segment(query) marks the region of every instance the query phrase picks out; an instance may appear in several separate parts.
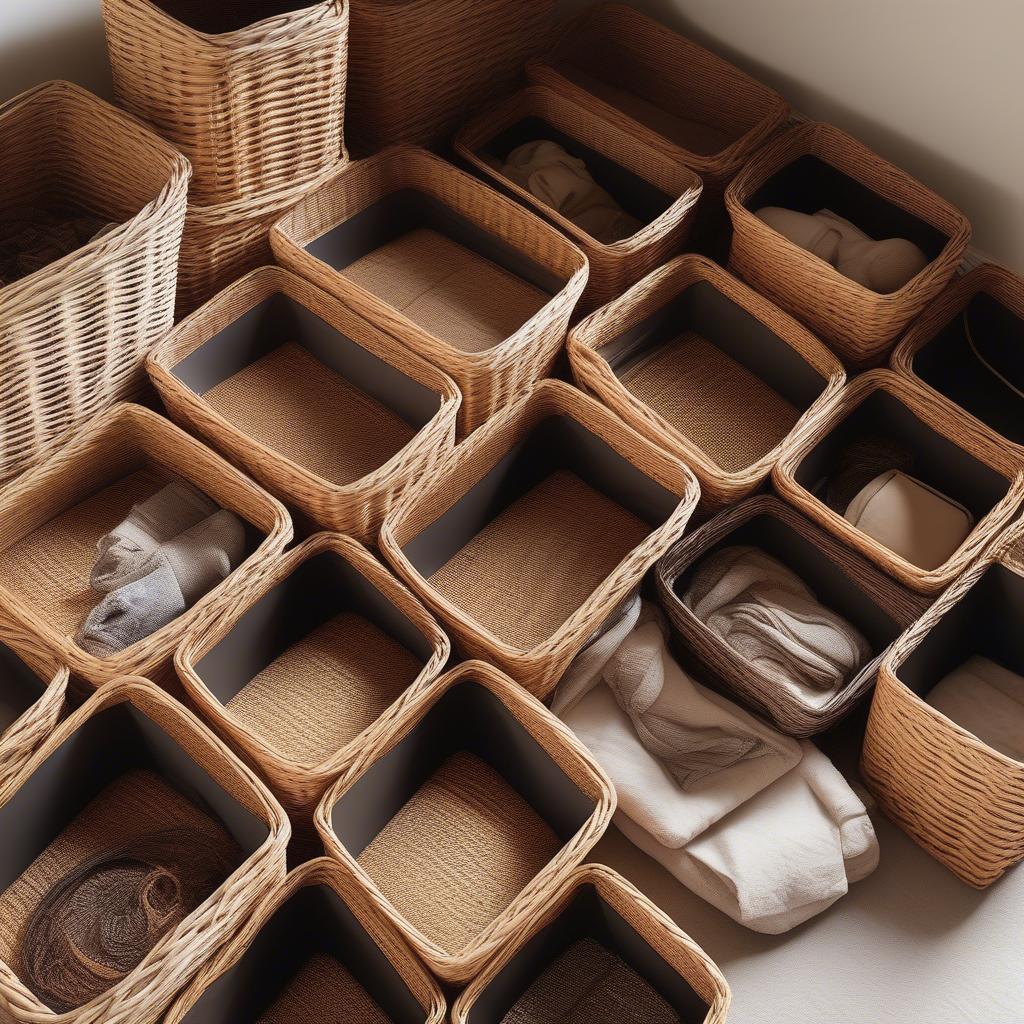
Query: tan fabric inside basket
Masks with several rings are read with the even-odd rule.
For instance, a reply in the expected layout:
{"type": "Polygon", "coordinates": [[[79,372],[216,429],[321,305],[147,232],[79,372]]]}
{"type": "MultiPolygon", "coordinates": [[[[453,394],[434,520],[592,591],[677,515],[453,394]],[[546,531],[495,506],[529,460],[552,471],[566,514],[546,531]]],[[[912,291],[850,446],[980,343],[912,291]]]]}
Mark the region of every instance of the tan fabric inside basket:
{"type": "Polygon", "coordinates": [[[747,467],[769,453],[791,431],[801,413],[767,384],[711,342],[692,332],[686,332],[677,339],[655,349],[622,374],[622,382],[629,392],[661,416],[726,471],[733,472],[747,467]]]}
{"type": "Polygon", "coordinates": [[[210,389],[203,397],[210,407],[247,435],[332,484],[349,484],[381,467],[412,439],[415,431],[402,418],[331,370],[298,344],[287,342],[210,389]]]}
{"type": "Polygon", "coordinates": [[[344,275],[404,314],[421,328],[457,349],[467,352],[484,352],[508,338],[549,302],[549,295],[473,251],[434,230],[422,228],[410,232],[364,256],[344,269],[344,275]]]}
{"type": "Polygon", "coordinates": [[[299,1024],[304,1021],[313,1024],[391,1024],[391,1020],[346,968],[330,955],[318,954],[311,957],[298,971],[268,1010],[258,1018],[257,1024],[299,1024]]]}
{"type": "Polygon", "coordinates": [[[460,951],[512,902],[528,882],[555,856],[561,845],[554,832],[497,772],[473,754],[461,751],[445,760],[358,857],[359,863],[400,913],[421,932],[448,952],[460,951]]]}
{"type": "Polygon", "coordinates": [[[594,489],[570,471],[559,470],[512,503],[429,578],[436,589],[500,639],[525,651],[550,637],[628,554],[650,533],[650,527],[632,513],[594,489]]]}
{"type": "Polygon", "coordinates": [[[314,766],[341,749],[378,718],[416,678],[422,666],[418,658],[362,616],[347,611],[328,621],[288,648],[239,691],[226,705],[231,714],[284,756],[314,766]]]}

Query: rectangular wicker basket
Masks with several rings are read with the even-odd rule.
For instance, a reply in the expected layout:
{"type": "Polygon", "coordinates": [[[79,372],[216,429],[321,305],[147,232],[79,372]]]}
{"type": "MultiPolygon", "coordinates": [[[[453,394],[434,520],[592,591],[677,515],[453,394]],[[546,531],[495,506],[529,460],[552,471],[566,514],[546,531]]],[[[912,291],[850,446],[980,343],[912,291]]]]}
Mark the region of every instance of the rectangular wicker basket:
{"type": "Polygon", "coordinates": [[[573,239],[585,253],[590,265],[588,284],[581,303],[587,311],[605,304],[684,247],[692,227],[703,184],[695,173],[651,145],[577,102],[547,87],[533,86],[481,113],[460,131],[455,141],[455,151],[481,174],[491,177],[500,188],[536,209],[573,239]],[[583,160],[589,173],[642,227],[634,235],[614,243],[601,242],[504,174],[500,168],[515,147],[540,139],[557,142],[572,156],[583,160]]]}
{"type": "Polygon", "coordinates": [[[579,388],[595,395],[634,429],[693,469],[701,484],[702,509],[713,509],[746,496],[763,484],[778,460],[813,429],[827,403],[843,385],[846,375],[839,360],[799,323],[711,261],[695,254],[673,259],[575,327],[570,334],[567,351],[579,388]]]}
{"type": "Polygon", "coordinates": [[[683,530],[699,499],[699,484],[687,468],[619,421],[611,412],[567,384],[548,379],[461,445],[432,479],[411,490],[384,522],[380,544],[385,557],[469,655],[491,661],[540,698],[548,696],[572,659],[683,530]]]}
{"type": "Polygon", "coordinates": [[[427,473],[453,445],[460,394],[450,378],[317,287],[281,269],[266,266],[237,281],[174,329],[150,354],[146,367],[172,417],[206,438],[269,489],[322,527],[373,543],[386,512],[408,486],[427,473]]]}
{"type": "Polygon", "coordinates": [[[14,785],[0,796],[0,833],[6,838],[0,849],[0,1021],[10,1024],[153,1024],[181,988],[194,976],[208,956],[245,923],[254,904],[283,880],[290,828],[287,817],[259,780],[197,719],[148,680],[124,678],[106,685],[61,724],[23,768],[14,785]],[[160,938],[138,966],[102,994],[68,1013],[53,1013],[29,987],[21,952],[24,926],[47,893],[74,863],[144,842],[148,835],[176,828],[201,833],[220,854],[237,865],[208,898],[160,938]]]}
{"type": "Polygon", "coordinates": [[[615,796],[607,777],[570,730],[512,680],[484,662],[467,661],[437,680],[364,748],[324,797],[314,820],[328,852],[365,886],[374,902],[437,976],[452,984],[468,981],[538,911],[567,873],[580,863],[605,830],[614,811],[615,796]]]}
{"type": "Polygon", "coordinates": [[[463,437],[550,370],[562,346],[572,312],[587,282],[587,262],[582,252],[551,225],[430,152],[400,146],[344,168],[331,181],[311,192],[271,229],[271,243],[277,262],[314,282],[455,379],[464,397],[458,429],[463,437]]]}
{"type": "Polygon", "coordinates": [[[728,266],[758,291],[798,317],[838,352],[849,366],[859,368],[881,362],[904,329],[951,279],[970,241],[971,227],[963,213],[919,182],[834,126],[810,121],[780,134],[755,155],[729,186],[725,200],[734,230],[728,266]],[[931,262],[899,290],[883,295],[844,276],[838,270],[775,231],[755,215],[764,206],[777,206],[812,214],[825,208],[851,221],[872,238],[905,237],[919,246],[931,262]]]}
{"type": "Polygon", "coordinates": [[[134,674],[162,677],[173,653],[190,624],[206,609],[235,600],[260,574],[268,557],[282,550],[292,537],[292,523],[284,507],[222,458],[153,411],[131,404],[120,404],[101,415],[71,443],[0,491],[0,600],[21,627],[83,679],[97,685],[121,675],[134,674]],[[88,613],[101,597],[88,586],[96,554],[96,542],[127,515],[132,505],[157,491],[174,475],[191,482],[221,506],[237,514],[247,526],[247,558],[227,578],[174,621],[115,655],[99,658],[82,649],[73,639],[88,613]]]}
{"type": "Polygon", "coordinates": [[[100,410],[138,391],[144,383],[143,363],[149,347],[172,325],[176,272],[189,177],[188,161],[132,118],[69,82],[52,82],[34,88],[0,105],[0,224],[14,212],[35,209],[58,216],[77,211],[118,226],[47,266],[0,288],[0,375],[4,397],[0,408],[0,481],[9,479],[100,410]]]}

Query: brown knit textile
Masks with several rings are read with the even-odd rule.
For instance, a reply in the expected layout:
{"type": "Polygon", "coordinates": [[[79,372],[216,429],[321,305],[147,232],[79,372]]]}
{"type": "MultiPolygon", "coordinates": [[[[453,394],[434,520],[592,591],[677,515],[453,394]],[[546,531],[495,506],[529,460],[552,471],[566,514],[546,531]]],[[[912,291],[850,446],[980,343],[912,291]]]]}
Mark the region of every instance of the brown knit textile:
{"type": "Polygon", "coordinates": [[[913,452],[898,440],[880,435],[870,435],[852,442],[842,450],[828,481],[826,503],[834,510],[842,515],[860,490],[882,473],[895,468],[909,474],[912,469],[915,459],[913,452]]]}
{"type": "Polygon", "coordinates": [[[311,957],[298,971],[268,1010],[258,1018],[257,1024],[391,1024],[391,1020],[346,968],[332,957],[324,954],[318,954],[311,957]]]}
{"type": "Polygon", "coordinates": [[[650,531],[650,526],[567,470],[559,470],[512,503],[429,578],[436,589],[502,640],[525,651],[549,638],[650,531]]]}
{"type": "Polygon", "coordinates": [[[107,220],[76,209],[48,209],[40,207],[27,207],[6,211],[0,215],[0,283],[10,284],[41,269],[45,266],[60,259],[86,244],[108,224],[107,220]]]}
{"type": "Polygon", "coordinates": [[[395,907],[415,928],[448,952],[458,952],[512,902],[530,880],[553,858],[560,846],[558,838],[532,808],[497,772],[473,754],[460,752],[446,759],[358,857],[360,864],[395,907]]]}

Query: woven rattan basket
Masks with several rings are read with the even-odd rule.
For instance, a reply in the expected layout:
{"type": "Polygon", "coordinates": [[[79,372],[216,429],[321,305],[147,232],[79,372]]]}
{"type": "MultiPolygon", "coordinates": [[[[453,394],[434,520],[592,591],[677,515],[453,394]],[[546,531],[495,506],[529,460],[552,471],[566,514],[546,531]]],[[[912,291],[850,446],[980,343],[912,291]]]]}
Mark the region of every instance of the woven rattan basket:
{"type": "Polygon", "coordinates": [[[342,158],[348,36],[348,0],[270,0],[212,4],[197,0],[103,0],[102,7],[117,103],[152,126],[189,158],[193,167],[191,202],[203,205],[227,203],[311,179],[342,158]]]}
{"type": "Polygon", "coordinates": [[[1024,623],[1024,568],[1019,559],[1021,529],[1017,526],[1000,549],[973,565],[896,643],[882,662],[862,753],[861,772],[885,812],[921,846],[965,882],[979,888],[987,887],[1024,856],[1024,764],[995,750],[926,702],[929,691],[951,670],[973,655],[986,656],[1020,674],[1024,672],[1019,640],[1024,623]]]}
{"type": "Polygon", "coordinates": [[[291,832],[286,815],[259,780],[197,719],[148,680],[127,678],[107,684],[57,728],[0,797],[0,829],[5,838],[0,863],[0,1020],[25,1024],[152,1024],[208,957],[247,920],[254,905],[284,879],[286,846],[291,832]],[[179,828],[199,832],[235,866],[213,893],[159,940],[138,966],[105,992],[70,1012],[54,1013],[27,987],[21,953],[23,927],[43,897],[73,865],[102,853],[130,847],[152,833],[179,828]]]}
{"type": "Polygon", "coordinates": [[[784,455],[773,471],[773,482],[784,498],[917,593],[934,595],[945,588],[994,542],[1024,499],[1024,466],[1019,456],[985,429],[977,427],[951,403],[922,389],[913,381],[884,369],[865,372],[846,385],[821,416],[812,432],[784,455]],[[823,491],[845,445],[876,437],[897,441],[908,449],[913,459],[910,474],[965,507],[972,515],[975,525],[959,549],[947,561],[930,571],[913,564],[854,526],[825,503],[823,491]]]}
{"type": "Polygon", "coordinates": [[[807,737],[830,728],[850,712],[871,691],[881,657],[906,628],[928,608],[929,599],[908,590],[805,516],[771,495],[759,495],[723,511],[679,543],[658,563],[656,579],[661,603],[683,643],[712,673],[713,677],[789,735],[807,737]],[[711,553],[730,545],[750,545],[768,553],[797,573],[822,603],[854,625],[868,641],[874,657],[852,680],[819,702],[810,702],[746,659],[695,616],[683,599],[695,567],[711,553]]]}
{"type": "Polygon", "coordinates": [[[757,290],[797,316],[837,351],[850,366],[861,367],[882,361],[902,331],[949,281],[963,257],[971,235],[970,224],[964,214],[902,170],[890,164],[854,138],[828,124],[809,122],[791,129],[770,142],[750,160],[726,191],[726,205],[734,227],[729,266],[757,290]],[[812,214],[825,207],[853,222],[872,238],[905,237],[918,244],[930,261],[924,269],[896,292],[882,294],[857,283],[769,227],[754,214],[764,206],[779,206],[812,214]]]}
{"type": "Polygon", "coordinates": [[[334,179],[307,195],[270,233],[276,261],[319,285],[454,378],[464,397],[458,428],[464,436],[550,370],[563,344],[570,316],[587,282],[587,262],[582,252],[550,224],[424,149],[399,147],[344,168],[334,179]]]}
{"type": "Polygon", "coordinates": [[[781,96],[718,56],[627,5],[597,4],[569,23],[550,52],[528,63],[527,72],[530,81],[552,87],[618,125],[631,136],[667,152],[670,157],[695,171],[702,179],[707,195],[720,197],[722,189],[754,151],[788,119],[789,107],[781,96]]]}
{"type": "Polygon", "coordinates": [[[481,114],[460,131],[454,146],[459,155],[525,204],[531,205],[570,236],[585,253],[591,267],[582,303],[587,310],[603,305],[684,247],[689,235],[703,184],[694,173],[651,145],[582,105],[546,87],[533,86],[481,114]],[[557,142],[572,155],[585,161],[589,174],[642,226],[636,234],[615,243],[601,242],[508,177],[500,169],[513,148],[540,139],[557,142]]]}
{"type": "Polygon", "coordinates": [[[461,445],[430,481],[409,491],[384,522],[380,545],[389,562],[471,656],[490,660],[542,699],[549,695],[573,657],[683,531],[699,499],[699,484],[687,468],[627,427],[609,411],[567,384],[548,379],[461,445]]]}
{"type": "MultiPolygon", "coordinates": [[[[626,1024],[639,1024],[650,1019],[645,1013],[645,990],[652,990],[675,1014],[672,1019],[704,1024],[725,1024],[732,996],[725,978],[710,957],[664,913],[630,883],[607,866],[583,865],[568,876],[543,911],[526,921],[457,1000],[452,1010],[452,1024],[500,1024],[519,998],[555,964],[572,955],[581,941],[611,955],[619,970],[628,969],[620,977],[622,1005],[616,1006],[616,1019],[626,1024]],[[627,985],[638,976],[644,985],[627,985]]],[[[573,1000],[586,999],[585,991],[567,993],[573,1000]]],[[[598,1011],[608,1015],[610,1007],[603,1004],[598,1011]]],[[[520,1009],[514,1020],[527,1020],[520,1009]]],[[[556,1019],[553,1013],[542,1020],[556,1019]]]]}
{"type": "Polygon", "coordinates": [[[447,142],[469,111],[510,90],[520,77],[524,59],[548,43],[553,26],[554,0],[529,0],[525,3],[510,3],[506,0],[351,0],[351,42],[347,136],[358,157],[397,143],[436,144],[447,142]]]}
{"type": "Polygon", "coordinates": [[[629,425],[693,469],[700,482],[703,507],[710,509],[740,499],[762,485],[781,456],[813,430],[828,400],[842,387],[846,376],[837,358],[800,324],[715,264],[701,256],[683,255],[671,261],[571,330],[567,346],[577,384],[603,401],[629,425]]]}
{"type": "Polygon", "coordinates": [[[4,395],[0,407],[0,481],[11,477],[99,410],[135,392],[144,382],[143,363],[147,349],[172,325],[175,277],[190,170],[183,156],[127,116],[71,83],[54,82],[36,87],[0,106],[0,224],[15,211],[33,207],[54,214],[81,212],[118,226],[56,261],[5,286],[0,281],[0,376],[4,395]]]}
{"type": "Polygon", "coordinates": [[[176,653],[176,668],[186,690],[207,721],[255,762],[285,806],[298,812],[309,810],[360,748],[402,714],[405,707],[444,668],[450,653],[450,642],[430,614],[364,547],[348,537],[320,533],[272,561],[258,586],[225,613],[214,609],[190,631],[176,653]]]}
{"type": "Polygon", "coordinates": [[[136,405],[122,403],[105,412],[68,445],[0,491],[0,600],[19,624],[79,676],[96,685],[123,674],[142,674],[161,679],[177,645],[194,620],[206,609],[238,597],[263,572],[268,557],[282,550],[292,537],[292,522],[283,506],[219,456],[156,413],[136,405]],[[100,659],[81,648],[74,639],[86,616],[101,596],[88,586],[98,540],[122,520],[134,504],[154,494],[174,475],[189,481],[220,505],[237,514],[247,525],[247,556],[228,578],[172,622],[117,654],[100,659]]]}
{"type": "Polygon", "coordinates": [[[431,970],[448,983],[466,982],[547,903],[554,888],[586,855],[610,823],[615,804],[614,792],[605,774],[568,728],[508,677],[484,662],[468,661],[437,680],[406,708],[402,716],[364,746],[323,799],[314,820],[328,852],[365,886],[376,906],[396,925],[431,970]]]}
{"type": "Polygon", "coordinates": [[[373,543],[388,509],[410,484],[429,472],[441,456],[453,447],[460,394],[450,378],[314,285],[279,268],[265,267],[242,278],[176,327],[151,354],[146,366],[170,414],[189,429],[207,438],[278,496],[320,525],[373,543]]]}

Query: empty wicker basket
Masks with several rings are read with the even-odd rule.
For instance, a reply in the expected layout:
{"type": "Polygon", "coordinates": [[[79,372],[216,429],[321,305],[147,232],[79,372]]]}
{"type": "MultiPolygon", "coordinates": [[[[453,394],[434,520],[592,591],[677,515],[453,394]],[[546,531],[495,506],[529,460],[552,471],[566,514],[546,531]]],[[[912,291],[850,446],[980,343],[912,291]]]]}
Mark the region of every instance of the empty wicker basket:
{"type": "Polygon", "coordinates": [[[11,477],[99,410],[137,391],[144,383],[143,363],[148,349],[172,324],[176,271],[189,176],[186,159],[131,118],[70,83],[54,82],[36,87],[0,106],[0,246],[15,245],[6,230],[16,219],[38,215],[52,221],[82,217],[113,228],[15,281],[0,282],[0,375],[5,390],[0,412],[0,481],[11,477]]]}
{"type": "Polygon", "coordinates": [[[208,3],[201,0],[103,0],[102,7],[117,103],[152,126],[190,159],[193,169],[191,201],[204,205],[225,203],[311,179],[342,158],[348,36],[348,0],[255,0],[249,3],[208,3]]]}
{"type": "Polygon", "coordinates": [[[208,956],[246,922],[254,905],[284,878],[286,848],[291,830],[286,816],[259,780],[197,719],[151,683],[141,679],[122,679],[105,686],[56,729],[18,775],[17,783],[0,800],[0,830],[5,838],[0,855],[0,1020],[30,1024],[153,1024],[184,984],[194,976],[208,956]],[[216,888],[175,926],[164,933],[136,967],[102,993],[67,1012],[54,1012],[29,986],[31,977],[22,958],[24,927],[45,896],[77,863],[123,851],[126,858],[154,835],[180,830],[195,837],[190,848],[206,847],[223,865],[216,888]]]}
{"type": "Polygon", "coordinates": [[[151,354],[146,367],[173,418],[207,438],[272,491],[320,525],[373,543],[385,514],[404,489],[425,474],[453,447],[460,395],[450,378],[314,285],[279,268],[264,267],[236,282],[175,328],[151,354]]]}
{"type": "Polygon", "coordinates": [[[587,310],[603,305],[681,249],[689,236],[703,184],[695,173],[649,144],[580,104],[548,88],[537,86],[524,90],[493,109],[483,112],[460,131],[454,146],[459,155],[521,201],[534,207],[571,237],[586,254],[591,268],[582,304],[587,310]],[[640,226],[635,234],[616,242],[601,242],[508,177],[501,169],[512,149],[535,140],[555,141],[573,156],[584,161],[589,173],[640,226]]]}
{"type": "Polygon", "coordinates": [[[838,359],[797,322],[708,259],[686,254],[665,265],[571,330],[567,349],[578,386],[598,397],[634,429],[694,469],[701,485],[702,506],[710,509],[746,496],[762,484],[782,455],[812,431],[827,402],[842,387],[846,376],[838,359]]]}
{"type": "Polygon", "coordinates": [[[781,459],[773,471],[773,482],[783,497],[915,592],[933,595],[944,589],[995,541],[1024,499],[1024,465],[1016,454],[986,430],[976,428],[950,403],[929,394],[913,381],[885,369],[866,372],[846,385],[815,425],[815,429],[781,459]],[[975,523],[961,546],[944,562],[931,570],[915,565],[862,531],[826,503],[826,489],[844,451],[855,445],[878,438],[896,442],[910,454],[912,462],[906,472],[966,508],[975,523]]]}
{"type": "Polygon", "coordinates": [[[122,674],[140,674],[161,678],[169,667],[171,655],[192,622],[206,609],[237,598],[263,570],[265,559],[283,549],[293,536],[290,518],[283,506],[219,456],[156,413],[135,405],[119,404],[100,416],[74,441],[0,491],[0,598],[20,627],[38,637],[38,642],[90,683],[99,684],[122,674]],[[221,506],[237,514],[247,526],[247,556],[229,577],[172,622],[116,654],[101,659],[84,650],[74,639],[86,616],[101,596],[88,585],[99,539],[124,519],[133,505],[155,493],[175,475],[191,482],[221,506]]]}
{"type": "Polygon", "coordinates": [[[779,135],[754,156],[726,191],[726,204],[734,227],[729,266],[755,289],[793,313],[835,349],[850,366],[861,367],[882,361],[902,331],[949,281],[963,257],[972,232],[964,214],[903,171],[884,160],[854,138],[826,123],[806,123],[779,135]],[[871,238],[905,237],[919,246],[931,262],[898,291],[878,293],[841,274],[836,268],[781,235],[755,215],[764,206],[779,206],[811,214],[825,208],[851,221],[871,238]]]}
{"type": "Polygon", "coordinates": [[[615,795],[606,776],[571,731],[513,681],[484,662],[467,661],[442,677],[410,703],[401,717],[367,743],[323,799],[315,820],[327,850],[365,886],[375,904],[401,931],[424,962],[444,981],[465,983],[548,902],[555,887],[583,859],[607,827],[614,810],[615,795]]]}
{"type": "Polygon", "coordinates": [[[358,881],[331,859],[319,858],[294,869],[277,890],[264,900],[230,942],[208,962],[167,1013],[162,1024],[199,1024],[210,1021],[259,1021],[265,1024],[292,1024],[327,1021],[324,1011],[353,1024],[444,1024],[447,1007],[442,991],[391,924],[381,916],[358,881]]]}
{"type": "Polygon", "coordinates": [[[582,252],[552,226],[436,156],[422,150],[399,147],[351,165],[303,199],[271,232],[271,243],[278,262],[319,285],[454,378],[464,397],[458,429],[463,437],[550,370],[565,339],[569,318],[587,281],[587,262],[582,252]]]}
{"type": "Polygon", "coordinates": [[[502,1024],[506,1021],[552,1024],[567,1019],[563,1014],[571,1007],[574,1020],[583,1020],[590,1001],[594,1019],[607,1019],[613,1005],[615,1019],[625,1024],[649,1024],[652,1020],[725,1024],[732,996],[725,978],[710,957],[664,913],[630,883],[608,867],[587,864],[574,870],[542,910],[524,922],[496,957],[459,997],[452,1010],[452,1024],[502,1024]]]}
{"type": "Polygon", "coordinates": [[[258,766],[286,807],[297,812],[307,811],[363,745],[402,714],[405,705],[444,668],[450,653],[450,642],[430,614],[366,549],[348,537],[320,533],[268,564],[259,585],[225,612],[214,609],[190,631],[176,653],[176,668],[186,690],[206,719],[258,766]]]}
{"type": "Polygon", "coordinates": [[[623,424],[609,411],[571,386],[548,379],[462,444],[431,481],[409,491],[384,522],[380,545],[388,561],[433,611],[467,653],[493,662],[538,696],[546,697],[584,644],[682,532],[699,499],[699,485],[688,469],[623,424]]]}
{"type": "Polygon", "coordinates": [[[896,638],[928,608],[929,600],[906,589],[812,521],[771,495],[759,495],[724,511],[678,543],[657,565],[657,582],[660,600],[682,642],[713,673],[713,677],[791,736],[808,737],[828,729],[852,711],[874,686],[879,662],[896,638]],[[696,566],[717,550],[731,545],[749,545],[764,551],[794,571],[824,605],[854,625],[869,642],[873,657],[846,685],[813,702],[794,689],[780,685],[774,677],[742,656],[700,620],[683,600],[696,566]]]}

